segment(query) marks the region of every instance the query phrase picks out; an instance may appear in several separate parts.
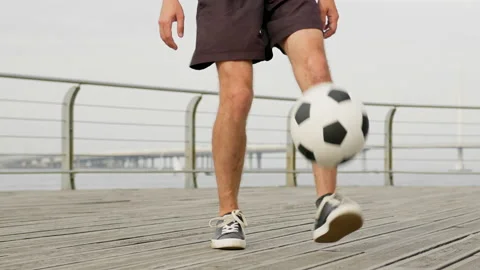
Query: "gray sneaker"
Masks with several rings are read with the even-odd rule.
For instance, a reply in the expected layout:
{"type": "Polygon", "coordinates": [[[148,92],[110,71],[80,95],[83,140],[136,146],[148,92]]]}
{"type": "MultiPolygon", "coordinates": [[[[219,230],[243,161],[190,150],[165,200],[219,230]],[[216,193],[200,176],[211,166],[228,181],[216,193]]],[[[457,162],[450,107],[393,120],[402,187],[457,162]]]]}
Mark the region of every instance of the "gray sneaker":
{"type": "Polygon", "coordinates": [[[313,241],[320,243],[329,243],[338,241],[347,235],[361,228],[363,224],[363,219],[360,207],[357,203],[336,193],[334,194],[330,194],[318,199],[316,203],[317,209],[314,225],[313,236],[313,241]]]}
{"type": "Polygon", "coordinates": [[[209,225],[216,228],[215,232],[214,237],[211,241],[211,248],[218,249],[244,249],[246,246],[245,228],[247,224],[246,220],[243,214],[240,210],[235,210],[221,217],[214,218],[210,221],[209,225]],[[213,224],[212,222],[217,222],[213,224]]]}

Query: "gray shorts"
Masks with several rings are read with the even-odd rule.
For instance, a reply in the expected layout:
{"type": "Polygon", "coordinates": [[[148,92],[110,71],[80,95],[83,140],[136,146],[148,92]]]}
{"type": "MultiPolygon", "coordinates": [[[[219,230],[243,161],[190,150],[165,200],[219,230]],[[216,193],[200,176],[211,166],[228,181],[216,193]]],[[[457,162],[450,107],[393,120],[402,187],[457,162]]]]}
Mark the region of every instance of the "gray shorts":
{"type": "Polygon", "coordinates": [[[278,44],[293,33],[302,29],[313,28],[322,30],[319,6],[315,0],[198,0],[196,21],[197,25],[196,47],[189,67],[196,70],[202,70],[219,61],[244,60],[250,60],[254,63],[271,60],[273,56],[272,48],[277,47],[284,53],[278,44]]]}

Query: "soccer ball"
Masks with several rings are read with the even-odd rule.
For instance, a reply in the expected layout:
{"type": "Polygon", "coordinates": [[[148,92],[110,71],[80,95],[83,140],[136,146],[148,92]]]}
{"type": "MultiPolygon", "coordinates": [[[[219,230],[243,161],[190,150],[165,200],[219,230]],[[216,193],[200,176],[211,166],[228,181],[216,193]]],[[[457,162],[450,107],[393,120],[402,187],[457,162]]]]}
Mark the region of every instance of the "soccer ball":
{"type": "Polygon", "coordinates": [[[335,167],[352,159],[364,148],[369,129],[369,119],[363,104],[361,101],[355,98],[348,92],[338,87],[331,83],[323,83],[314,86],[307,90],[303,94],[296,102],[292,108],[290,123],[290,134],[293,142],[297,150],[307,159],[324,167],[335,167]]]}

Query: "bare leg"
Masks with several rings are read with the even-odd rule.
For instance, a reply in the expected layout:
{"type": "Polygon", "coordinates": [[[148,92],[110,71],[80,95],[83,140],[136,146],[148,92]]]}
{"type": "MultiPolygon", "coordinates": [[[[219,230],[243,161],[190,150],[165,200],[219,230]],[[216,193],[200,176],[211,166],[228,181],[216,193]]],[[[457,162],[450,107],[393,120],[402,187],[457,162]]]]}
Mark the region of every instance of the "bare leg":
{"type": "MultiPolygon", "coordinates": [[[[319,198],[316,201],[317,210],[315,218],[313,237],[314,241],[321,243],[329,243],[338,241],[347,235],[359,229],[363,224],[363,219],[359,205],[336,192],[337,172],[336,168],[332,169],[322,168],[313,163],[313,172],[315,177],[316,191],[319,198]],[[326,194],[335,194],[330,196],[326,194]]],[[[283,47],[289,57],[297,82],[303,92],[315,84],[332,81],[325,53],[323,35],[321,31],[316,29],[306,29],[298,31],[287,38],[284,43],[283,47]]]]}
{"type": "Polygon", "coordinates": [[[217,63],[217,69],[220,83],[219,106],[213,129],[212,143],[213,149],[213,158],[217,182],[219,202],[219,215],[221,216],[239,208],[237,199],[240,185],[246,148],[246,125],[247,117],[251,107],[253,96],[253,70],[251,61],[229,61],[217,63]]]}
{"type": "MultiPolygon", "coordinates": [[[[284,42],[282,46],[287,54],[291,63],[296,80],[302,92],[303,92],[315,84],[326,82],[331,82],[332,80],[325,52],[323,35],[321,31],[317,29],[304,29],[296,32],[288,37],[284,42]]],[[[316,190],[318,197],[330,193],[335,193],[337,172],[336,168],[332,169],[322,168],[313,163],[313,171],[315,179],[316,190]]]]}

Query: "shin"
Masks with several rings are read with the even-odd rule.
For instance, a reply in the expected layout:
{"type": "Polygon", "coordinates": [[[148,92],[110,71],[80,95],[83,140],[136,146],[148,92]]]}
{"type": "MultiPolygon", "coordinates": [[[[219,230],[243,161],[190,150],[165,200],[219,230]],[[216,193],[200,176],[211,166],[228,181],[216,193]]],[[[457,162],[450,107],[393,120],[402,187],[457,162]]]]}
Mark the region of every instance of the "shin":
{"type": "MultiPolygon", "coordinates": [[[[291,35],[283,42],[282,46],[288,56],[291,63],[296,80],[302,92],[316,84],[326,82],[331,82],[332,80],[324,47],[323,35],[321,31],[316,29],[306,29],[295,32],[291,35]]],[[[336,168],[332,169],[322,168],[313,163],[313,171],[315,178],[316,190],[318,197],[328,193],[334,193],[336,188],[337,172],[336,168]]]]}
{"type": "Polygon", "coordinates": [[[246,123],[253,97],[252,83],[253,77],[252,63],[248,61],[229,61],[217,63],[220,87],[220,96],[219,107],[213,129],[212,143],[213,149],[213,158],[215,169],[219,200],[219,214],[223,215],[239,208],[237,199],[240,185],[246,148],[246,123]]]}

